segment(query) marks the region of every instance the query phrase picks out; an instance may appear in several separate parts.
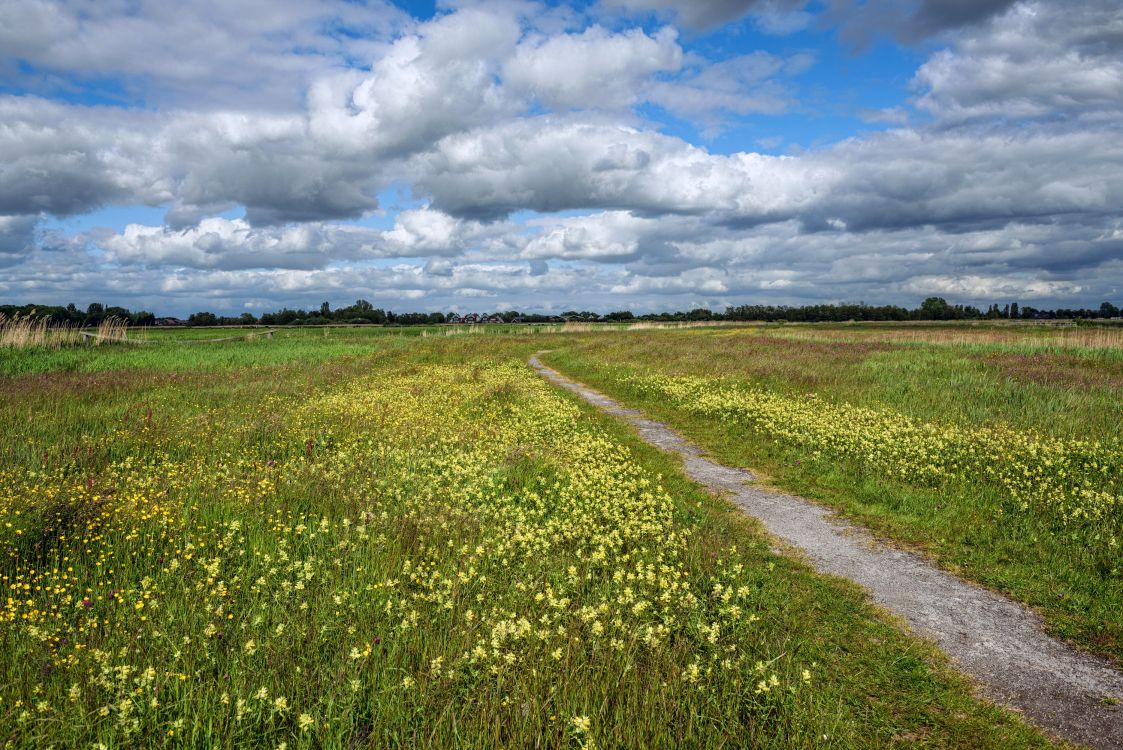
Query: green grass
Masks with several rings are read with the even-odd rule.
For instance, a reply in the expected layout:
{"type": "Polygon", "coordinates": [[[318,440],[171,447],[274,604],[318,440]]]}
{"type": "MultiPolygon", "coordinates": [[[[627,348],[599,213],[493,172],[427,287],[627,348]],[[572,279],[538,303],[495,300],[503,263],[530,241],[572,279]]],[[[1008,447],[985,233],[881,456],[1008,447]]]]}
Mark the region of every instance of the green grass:
{"type": "MultiPolygon", "coordinates": [[[[1117,441],[1120,418],[1120,362],[1115,356],[1099,357],[1087,352],[1011,358],[1006,344],[992,346],[858,341],[783,340],[769,330],[721,335],[700,332],[592,340],[546,357],[562,371],[676,426],[725,463],[756,469],[778,486],[831,505],[885,538],[926,553],[945,567],[1041,610],[1052,633],[1116,660],[1123,660],[1123,569],[1118,548],[1098,543],[1102,533],[1120,534],[1119,505],[1106,519],[1083,525],[1063,522],[1046,510],[1032,507],[1023,513],[1002,488],[978,476],[928,485],[892,480],[858,460],[842,458],[828,450],[818,458],[807,446],[786,443],[733,421],[723,421],[632,385],[633,379],[655,373],[713,378],[715,382],[751,385],[798,400],[812,391],[829,404],[851,404],[969,431],[1003,425],[1050,438],[1117,441]]],[[[1107,485],[1119,493],[1117,465],[1107,485]]]]}
{"type": "Polygon", "coordinates": [[[321,362],[345,356],[363,356],[374,349],[403,343],[414,338],[422,339],[468,336],[475,340],[481,337],[509,335],[533,336],[542,332],[558,330],[558,326],[489,324],[485,326],[359,326],[252,328],[148,328],[128,332],[130,337],[143,344],[108,343],[95,346],[75,346],[52,348],[0,349],[0,377],[66,372],[96,373],[123,370],[149,370],[172,371],[229,369],[249,367],[266,367],[296,363],[321,362]],[[262,334],[269,330],[275,331],[270,339],[262,334]],[[222,340],[230,337],[246,337],[239,340],[222,340]]]}
{"type": "Polygon", "coordinates": [[[163,353],[84,350],[99,366],[3,378],[0,425],[7,437],[0,464],[0,561],[3,609],[0,737],[15,747],[163,746],[362,747],[905,747],[1047,747],[1049,743],[1011,714],[978,701],[932,648],[908,638],[852,585],[817,575],[794,559],[775,554],[758,526],[687,480],[674,460],[640,443],[628,429],[538,382],[522,364],[535,349],[593,341],[604,335],[368,339],[341,344],[321,336],[273,340],[276,351],[196,349],[193,361],[175,348],[163,353]]]}

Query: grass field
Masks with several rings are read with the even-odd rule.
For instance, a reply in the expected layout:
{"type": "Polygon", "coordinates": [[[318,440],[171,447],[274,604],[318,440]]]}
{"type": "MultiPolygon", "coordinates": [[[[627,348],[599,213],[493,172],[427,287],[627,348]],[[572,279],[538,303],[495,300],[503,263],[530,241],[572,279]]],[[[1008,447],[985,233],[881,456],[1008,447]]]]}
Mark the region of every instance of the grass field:
{"type": "Polygon", "coordinates": [[[697,332],[591,340],[546,358],[568,373],[667,420],[696,439],[724,461],[763,471],[773,483],[827,503],[895,542],[921,550],[946,567],[1040,609],[1053,632],[1091,651],[1123,661],[1123,437],[1123,348],[1109,345],[1115,330],[1058,343],[1057,337],[1085,335],[1080,330],[1005,326],[774,326],[719,333],[697,332]]]}
{"type": "MultiPolygon", "coordinates": [[[[686,480],[673,460],[643,445],[624,428],[546,386],[524,364],[530,352],[551,347],[553,364],[682,425],[725,458],[771,471],[773,481],[811,492],[972,576],[1032,601],[1039,595],[1056,629],[1101,652],[1118,655],[1119,571],[1094,567],[1093,529],[1118,536],[1118,506],[1083,524],[1032,510],[1015,514],[1004,494],[973,478],[881,480],[857,459],[827,452],[815,459],[795,438],[771,436],[740,412],[723,422],[690,402],[713,392],[742,410],[741,395],[761,389],[783,400],[814,389],[824,403],[938,420],[968,431],[1008,423],[1045,439],[1110,441],[1120,360],[1100,355],[1047,361],[1079,386],[1014,378],[984,350],[913,342],[791,341],[767,329],[403,335],[364,329],[281,330],[273,338],[191,345],[179,330],[152,344],[0,351],[0,560],[1,738],[12,747],[563,747],[1045,747],[1050,743],[1008,712],[978,701],[932,648],[907,637],[854,587],[822,576],[776,552],[758,526],[686,480]],[[701,378],[701,390],[655,389],[679,374],[701,378]],[[973,525],[1003,507],[1002,522],[973,525]],[[1074,606],[1077,593],[1100,602],[1074,606]]],[[[1099,489],[1115,487],[1113,463],[1099,489]]]]}

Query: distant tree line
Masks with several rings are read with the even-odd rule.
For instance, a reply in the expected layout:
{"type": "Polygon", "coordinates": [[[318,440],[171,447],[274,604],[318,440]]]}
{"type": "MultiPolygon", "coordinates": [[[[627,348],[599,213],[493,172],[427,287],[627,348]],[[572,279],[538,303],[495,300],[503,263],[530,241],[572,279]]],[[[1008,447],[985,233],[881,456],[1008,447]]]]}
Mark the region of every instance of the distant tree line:
{"type": "Polygon", "coordinates": [[[186,320],[170,317],[159,317],[147,311],[131,312],[128,308],[92,303],[82,310],[72,303],[64,307],[39,305],[0,305],[0,314],[43,317],[62,323],[93,326],[110,317],[126,320],[133,325],[182,325],[205,326],[236,325],[265,325],[269,326],[347,324],[402,325],[424,325],[448,323],[539,323],[568,321],[605,322],[638,320],[653,321],[757,321],[818,322],[871,321],[932,321],[1010,319],[1102,319],[1120,317],[1120,308],[1106,301],[1094,309],[1039,309],[1014,302],[1002,305],[992,304],[985,310],[970,305],[952,304],[940,297],[928,297],[915,310],[893,305],[841,304],[824,304],[797,306],[745,305],[727,307],[723,313],[699,307],[688,311],[651,313],[640,315],[624,310],[602,314],[589,311],[568,310],[558,315],[524,313],[514,310],[492,313],[415,312],[399,313],[377,307],[362,298],[351,305],[334,309],[325,300],[318,309],[308,310],[286,308],[257,317],[247,311],[236,317],[222,316],[206,311],[192,313],[186,320]]]}
{"type": "Polygon", "coordinates": [[[153,325],[156,321],[156,317],[153,313],[143,310],[134,312],[119,306],[107,306],[101,303],[91,303],[83,310],[78,308],[73,302],[65,306],[38,305],[34,304],[16,305],[0,305],[0,314],[10,317],[20,316],[25,317],[47,318],[53,322],[84,326],[97,326],[104,320],[112,318],[128,321],[131,325],[153,325]]]}
{"type": "Polygon", "coordinates": [[[951,304],[939,297],[929,297],[913,310],[897,306],[877,306],[863,304],[813,305],[796,307],[780,306],[745,305],[727,308],[723,317],[728,320],[752,320],[802,322],[879,321],[930,321],[1012,319],[1091,319],[1114,318],[1120,315],[1120,309],[1109,302],[1103,302],[1097,309],[1067,309],[1043,310],[1013,302],[1004,305],[992,304],[985,311],[970,305],[951,304]]]}

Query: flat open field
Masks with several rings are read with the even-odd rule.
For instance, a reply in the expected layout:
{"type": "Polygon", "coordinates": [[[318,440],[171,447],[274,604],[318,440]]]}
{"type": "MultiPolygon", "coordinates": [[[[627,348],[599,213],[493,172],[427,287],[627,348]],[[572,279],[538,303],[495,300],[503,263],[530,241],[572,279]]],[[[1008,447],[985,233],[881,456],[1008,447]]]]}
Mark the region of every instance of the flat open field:
{"type": "Polygon", "coordinates": [[[1123,355],[1109,341],[1056,346],[1030,329],[955,329],[967,343],[911,327],[748,326],[682,330],[526,331],[508,329],[451,335],[363,328],[280,330],[272,338],[190,344],[201,332],[152,332],[150,344],[0,351],[0,670],[0,738],[13,747],[558,747],[1047,747],[1051,742],[1004,709],[980,701],[933,647],[909,637],[855,586],[819,575],[776,548],[756,523],[687,480],[677,462],[536,376],[525,360],[543,348],[551,365],[670,422],[726,462],[764,471],[772,482],[830,504],[894,542],[923,550],[940,564],[1041,609],[1053,631],[1091,651],[1123,659],[1119,434],[1123,355]]]}

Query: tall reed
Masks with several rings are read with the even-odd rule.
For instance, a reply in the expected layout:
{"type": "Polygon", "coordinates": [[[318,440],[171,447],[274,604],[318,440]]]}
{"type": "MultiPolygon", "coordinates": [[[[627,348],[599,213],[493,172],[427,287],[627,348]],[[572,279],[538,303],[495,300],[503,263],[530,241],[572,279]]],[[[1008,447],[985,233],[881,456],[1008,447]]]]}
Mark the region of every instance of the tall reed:
{"type": "Polygon", "coordinates": [[[127,341],[128,320],[112,317],[105,319],[91,332],[84,331],[82,326],[67,322],[58,322],[45,317],[15,315],[10,317],[0,313],[0,348],[59,348],[84,343],[99,344],[112,341],[127,341]]]}

